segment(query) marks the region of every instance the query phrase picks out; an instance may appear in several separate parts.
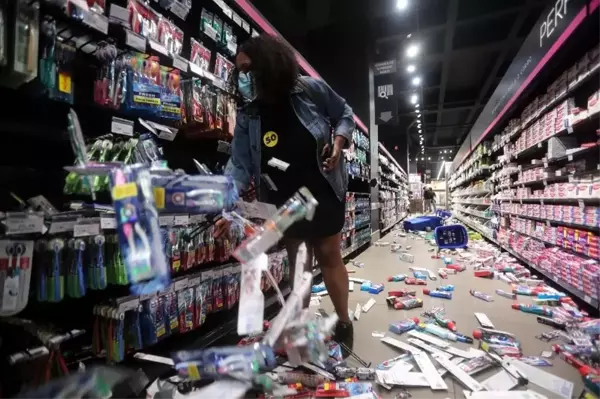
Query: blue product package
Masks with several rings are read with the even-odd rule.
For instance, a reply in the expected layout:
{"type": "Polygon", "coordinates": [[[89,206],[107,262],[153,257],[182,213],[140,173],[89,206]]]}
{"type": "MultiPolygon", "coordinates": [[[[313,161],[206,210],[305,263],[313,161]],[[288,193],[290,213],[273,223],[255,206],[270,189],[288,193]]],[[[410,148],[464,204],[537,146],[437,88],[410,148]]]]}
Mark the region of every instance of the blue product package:
{"type": "Polygon", "coordinates": [[[384,285],[382,284],[376,284],[369,287],[370,288],[366,291],[372,294],[378,294],[384,290],[384,285]]]}
{"type": "Polygon", "coordinates": [[[209,213],[219,213],[224,210],[233,210],[239,198],[235,184],[232,177],[220,175],[190,175],[175,172],[168,174],[157,174],[152,176],[152,184],[156,201],[157,209],[168,212],[209,213]]]}
{"type": "Polygon", "coordinates": [[[144,165],[128,165],[111,171],[110,177],[111,187],[111,193],[117,221],[117,231],[120,250],[129,280],[132,284],[131,291],[133,295],[142,295],[164,290],[170,283],[170,271],[167,265],[160,229],[157,210],[155,206],[151,185],[150,173],[144,165]]]}
{"type": "Polygon", "coordinates": [[[427,280],[429,276],[426,274],[420,271],[415,271],[414,270],[413,275],[416,279],[424,280],[427,280]]]}
{"type": "Polygon", "coordinates": [[[435,241],[440,249],[446,249],[465,248],[468,243],[468,235],[467,231],[465,227],[461,225],[449,225],[447,226],[440,226],[435,228],[434,235],[435,241]]]}
{"type": "Polygon", "coordinates": [[[140,316],[140,322],[143,344],[146,347],[155,344],[158,340],[157,331],[157,326],[159,323],[157,322],[159,302],[157,297],[154,297],[142,302],[142,313],[140,316]]]}
{"type": "Polygon", "coordinates": [[[366,281],[361,284],[361,291],[369,291],[369,290],[372,286],[373,285],[371,281],[366,281]]]}

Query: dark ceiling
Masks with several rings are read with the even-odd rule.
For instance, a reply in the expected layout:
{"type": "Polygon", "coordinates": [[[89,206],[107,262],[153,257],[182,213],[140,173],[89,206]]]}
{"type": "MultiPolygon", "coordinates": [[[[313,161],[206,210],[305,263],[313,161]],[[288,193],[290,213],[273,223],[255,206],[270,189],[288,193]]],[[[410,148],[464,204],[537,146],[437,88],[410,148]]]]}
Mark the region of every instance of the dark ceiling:
{"type": "MultiPolygon", "coordinates": [[[[424,132],[425,158],[441,158],[440,151],[449,149],[454,153],[469,131],[543,9],[550,2],[541,0],[408,0],[408,8],[403,11],[396,10],[396,0],[253,0],[254,4],[279,31],[298,49],[333,88],[346,97],[364,123],[368,123],[368,59],[398,58],[399,64],[398,86],[393,88],[398,100],[398,116],[392,133],[379,138],[390,150],[401,143],[401,136],[415,119],[415,109],[408,99],[415,89],[410,80],[416,73],[423,79],[419,92],[424,132]],[[417,72],[410,76],[405,70],[407,63],[405,52],[408,43],[418,43],[421,50],[416,62],[417,72]]],[[[420,152],[418,133],[415,124],[410,130],[410,153],[412,158],[420,152]]]]}

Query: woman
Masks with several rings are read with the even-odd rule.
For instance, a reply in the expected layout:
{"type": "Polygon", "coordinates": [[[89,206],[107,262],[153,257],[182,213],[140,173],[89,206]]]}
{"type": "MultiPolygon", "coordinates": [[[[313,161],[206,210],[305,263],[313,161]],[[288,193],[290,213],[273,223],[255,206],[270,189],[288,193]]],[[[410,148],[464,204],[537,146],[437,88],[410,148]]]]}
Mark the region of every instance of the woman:
{"type": "MultiPolygon", "coordinates": [[[[345,197],[348,179],[342,152],[349,145],[354,127],[352,110],[341,97],[322,81],[299,76],[299,69],[294,54],[286,44],[269,35],[262,35],[250,39],[239,48],[236,58],[236,71],[238,91],[244,102],[238,111],[232,147],[232,156],[225,172],[232,175],[240,192],[246,190],[253,181],[260,200],[280,206],[303,186],[307,187],[319,203],[312,221],[297,222],[285,232],[284,241],[292,267],[291,272],[293,276],[297,250],[301,243],[306,243],[311,261],[313,251],[339,320],[334,332],[334,339],[351,348],[353,344],[353,328],[348,312],[348,275],[340,252],[341,234],[345,217],[345,197]],[[268,165],[268,161],[274,158],[289,164],[285,171],[268,165]]],[[[227,227],[224,220],[217,224],[217,234],[222,234],[227,227]]],[[[308,307],[308,296],[303,306],[308,307]]]]}

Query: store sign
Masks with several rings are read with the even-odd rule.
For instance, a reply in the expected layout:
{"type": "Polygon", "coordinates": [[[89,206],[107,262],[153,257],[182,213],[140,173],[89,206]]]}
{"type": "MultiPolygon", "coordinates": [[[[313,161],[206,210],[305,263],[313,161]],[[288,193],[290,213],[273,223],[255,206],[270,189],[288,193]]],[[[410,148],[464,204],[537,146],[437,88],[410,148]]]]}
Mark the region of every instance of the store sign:
{"type": "MultiPolygon", "coordinates": [[[[388,73],[376,75],[376,72],[373,80],[374,82],[375,106],[376,124],[386,124],[396,119],[397,110],[396,100],[394,96],[395,92],[395,87],[394,82],[395,78],[395,74],[388,73]]],[[[373,65],[375,69],[377,64],[373,65]]]]}
{"type": "Polygon", "coordinates": [[[387,74],[392,74],[396,73],[397,70],[396,65],[396,59],[380,62],[375,63],[373,68],[375,76],[387,74]]]}
{"type": "MultiPolygon", "coordinates": [[[[535,25],[498,86],[472,128],[470,135],[473,149],[488,135],[521,94],[537,76],[542,69],[561,47],[566,40],[587,16],[586,0],[559,0],[550,2],[535,25]]],[[[462,157],[455,159],[462,162],[471,151],[467,151],[462,157]]]]}

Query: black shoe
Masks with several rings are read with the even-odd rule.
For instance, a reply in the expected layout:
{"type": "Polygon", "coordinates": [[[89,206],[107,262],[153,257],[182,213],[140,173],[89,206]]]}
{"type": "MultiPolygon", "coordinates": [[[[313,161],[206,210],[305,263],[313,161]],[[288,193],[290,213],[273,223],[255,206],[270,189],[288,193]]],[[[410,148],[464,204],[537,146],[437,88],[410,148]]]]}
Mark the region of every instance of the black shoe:
{"type": "Polygon", "coordinates": [[[340,344],[342,351],[343,358],[347,358],[350,354],[348,350],[353,350],[353,326],[352,322],[346,322],[338,321],[335,328],[333,336],[334,341],[340,344]]]}

